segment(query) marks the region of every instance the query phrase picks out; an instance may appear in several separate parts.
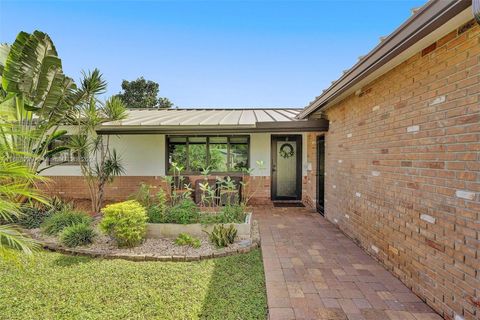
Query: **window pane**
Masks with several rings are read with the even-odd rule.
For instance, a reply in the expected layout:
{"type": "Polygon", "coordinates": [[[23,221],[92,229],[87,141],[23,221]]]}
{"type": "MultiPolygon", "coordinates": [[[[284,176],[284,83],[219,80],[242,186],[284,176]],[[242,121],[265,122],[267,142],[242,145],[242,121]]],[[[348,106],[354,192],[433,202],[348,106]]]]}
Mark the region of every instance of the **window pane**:
{"type": "Polygon", "coordinates": [[[209,151],[210,153],[210,159],[209,166],[211,171],[218,172],[224,172],[228,171],[227,162],[227,158],[228,146],[226,142],[226,137],[225,139],[225,143],[212,143],[212,139],[210,139],[209,151]]]}
{"type": "Polygon", "coordinates": [[[248,167],[248,144],[231,144],[230,147],[231,169],[233,171],[240,171],[243,169],[247,169],[248,167]]]}
{"type": "Polygon", "coordinates": [[[214,144],[212,143],[219,144],[226,144],[227,142],[227,137],[210,137],[209,139],[210,144],[214,144]]]}
{"type": "MultiPolygon", "coordinates": [[[[53,155],[49,158],[49,163],[57,163],[55,164],[62,163],[66,163],[77,162],[78,160],[78,155],[70,150],[68,149],[57,153],[53,155]]],[[[68,145],[70,141],[70,136],[62,136],[51,143],[49,147],[49,150],[53,150],[60,147],[64,146],[68,146],[68,145]]]]}
{"type": "Polygon", "coordinates": [[[187,138],[185,137],[169,137],[169,142],[172,143],[186,143],[187,138]]]}
{"type": "Polygon", "coordinates": [[[183,167],[184,171],[186,169],[187,161],[187,159],[186,144],[172,144],[170,143],[168,147],[169,151],[169,157],[168,155],[169,164],[169,168],[170,174],[172,170],[171,167],[172,163],[174,162],[179,166],[183,167]]]}
{"type": "Polygon", "coordinates": [[[207,148],[206,143],[199,144],[193,143],[193,145],[190,141],[190,137],[189,139],[189,146],[188,150],[189,164],[189,171],[196,172],[197,172],[201,171],[207,167],[207,148]]]}
{"type": "Polygon", "coordinates": [[[188,140],[190,144],[193,143],[206,143],[206,137],[189,137],[188,140]]]}
{"type": "Polygon", "coordinates": [[[230,143],[240,143],[244,144],[248,143],[248,137],[241,136],[237,137],[239,136],[234,136],[230,137],[230,143]]]}

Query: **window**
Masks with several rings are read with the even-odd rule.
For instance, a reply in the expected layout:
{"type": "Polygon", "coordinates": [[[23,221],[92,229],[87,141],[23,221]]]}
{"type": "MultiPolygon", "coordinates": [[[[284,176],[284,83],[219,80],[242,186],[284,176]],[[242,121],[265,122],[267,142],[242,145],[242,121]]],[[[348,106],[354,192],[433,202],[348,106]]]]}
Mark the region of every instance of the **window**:
{"type": "MultiPolygon", "coordinates": [[[[49,157],[47,161],[48,165],[59,164],[78,164],[79,157],[77,153],[69,149],[65,149],[49,157]]],[[[68,146],[70,140],[70,136],[62,136],[51,143],[48,150],[52,150],[68,146]]]]}
{"type": "Polygon", "coordinates": [[[168,160],[167,169],[171,173],[171,164],[174,162],[183,167],[185,172],[190,173],[199,173],[208,166],[212,172],[238,172],[248,168],[249,150],[249,137],[247,136],[168,136],[167,141],[168,160]]]}

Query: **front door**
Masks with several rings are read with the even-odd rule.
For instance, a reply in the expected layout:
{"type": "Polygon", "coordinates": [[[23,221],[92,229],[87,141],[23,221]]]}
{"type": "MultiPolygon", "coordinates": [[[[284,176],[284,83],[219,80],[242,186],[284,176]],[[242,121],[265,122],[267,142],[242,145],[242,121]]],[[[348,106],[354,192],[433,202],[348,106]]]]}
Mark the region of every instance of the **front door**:
{"type": "Polygon", "coordinates": [[[316,206],[317,210],[320,214],[324,215],[324,193],[325,187],[324,189],[325,177],[325,136],[318,136],[317,139],[317,145],[316,143],[317,151],[317,180],[316,182],[317,186],[317,190],[316,199],[317,197],[316,206]]]}
{"type": "Polygon", "coordinates": [[[302,151],[302,135],[272,135],[272,144],[271,148],[272,160],[271,166],[272,188],[272,200],[301,200],[302,151]]]}

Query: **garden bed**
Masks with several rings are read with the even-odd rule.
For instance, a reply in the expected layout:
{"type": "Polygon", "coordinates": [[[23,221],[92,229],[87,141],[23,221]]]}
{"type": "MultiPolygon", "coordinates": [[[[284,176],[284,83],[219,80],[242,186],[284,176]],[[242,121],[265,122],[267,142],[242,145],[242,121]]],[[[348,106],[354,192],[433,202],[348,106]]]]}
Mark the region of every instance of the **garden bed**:
{"type": "MultiPolygon", "coordinates": [[[[147,233],[146,238],[149,239],[174,238],[178,237],[180,234],[185,233],[197,237],[201,237],[205,238],[206,232],[211,233],[216,224],[205,224],[197,223],[187,224],[165,223],[147,223],[147,233]]],[[[233,225],[237,230],[237,237],[242,240],[247,240],[251,238],[251,213],[247,213],[245,217],[245,223],[224,223],[225,226],[233,225]]]]}
{"type": "Polygon", "coordinates": [[[190,246],[180,246],[175,244],[174,239],[164,238],[150,238],[147,236],[146,240],[138,246],[130,248],[119,248],[114,240],[98,232],[92,244],[73,248],[69,248],[60,244],[57,237],[47,236],[38,229],[27,230],[35,239],[41,243],[43,247],[49,250],[70,254],[82,255],[115,259],[122,259],[136,261],[191,261],[207,259],[249,252],[260,245],[260,239],[258,229],[258,224],[255,220],[248,224],[251,228],[251,233],[249,237],[245,239],[239,237],[234,243],[224,248],[217,248],[210,242],[207,234],[203,231],[198,237],[201,244],[199,248],[194,248],[190,246]]]}

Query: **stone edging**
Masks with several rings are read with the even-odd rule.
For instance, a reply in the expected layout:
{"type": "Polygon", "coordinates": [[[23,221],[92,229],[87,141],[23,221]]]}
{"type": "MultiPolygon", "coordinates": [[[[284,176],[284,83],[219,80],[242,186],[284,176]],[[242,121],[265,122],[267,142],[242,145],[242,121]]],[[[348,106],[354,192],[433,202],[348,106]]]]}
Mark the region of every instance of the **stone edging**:
{"type": "Polygon", "coordinates": [[[132,261],[164,261],[181,262],[196,261],[229,256],[239,254],[247,253],[260,246],[260,239],[254,239],[249,246],[243,247],[236,250],[215,252],[208,255],[193,255],[189,256],[185,255],[177,255],[167,256],[152,254],[119,253],[107,253],[93,250],[85,249],[68,248],[58,244],[50,242],[40,242],[44,249],[71,255],[88,256],[93,258],[114,259],[120,259],[132,261]]]}

